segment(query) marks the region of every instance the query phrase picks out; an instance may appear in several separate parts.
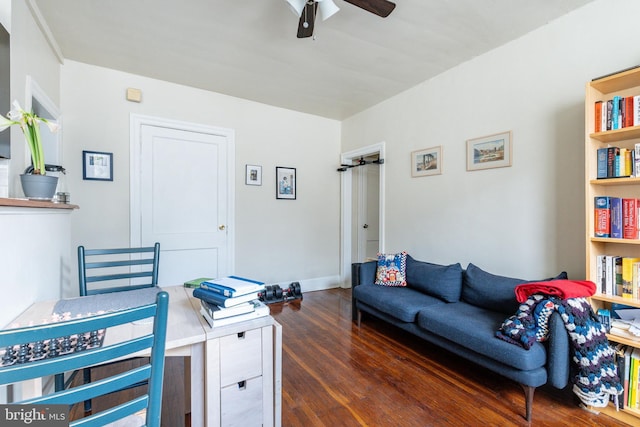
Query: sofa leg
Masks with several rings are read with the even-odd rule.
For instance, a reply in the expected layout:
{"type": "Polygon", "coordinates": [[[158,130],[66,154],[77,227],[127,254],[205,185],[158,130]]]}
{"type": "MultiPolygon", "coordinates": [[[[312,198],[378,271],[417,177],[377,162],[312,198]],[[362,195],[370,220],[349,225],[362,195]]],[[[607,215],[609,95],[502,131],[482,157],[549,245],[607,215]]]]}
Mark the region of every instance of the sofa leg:
{"type": "Polygon", "coordinates": [[[530,386],[526,386],[522,384],[521,385],[524,391],[526,403],[526,419],[529,423],[531,420],[532,410],[535,387],[530,386]]]}
{"type": "Polygon", "coordinates": [[[361,323],[362,313],[360,309],[357,309],[357,325],[359,329],[361,325],[361,323]]]}

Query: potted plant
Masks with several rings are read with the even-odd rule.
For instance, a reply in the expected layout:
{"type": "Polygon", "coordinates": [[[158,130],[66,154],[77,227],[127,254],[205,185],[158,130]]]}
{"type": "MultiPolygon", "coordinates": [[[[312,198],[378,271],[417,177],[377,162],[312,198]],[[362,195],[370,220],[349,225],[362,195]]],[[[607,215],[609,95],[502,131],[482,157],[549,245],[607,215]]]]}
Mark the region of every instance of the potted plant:
{"type": "Polygon", "coordinates": [[[25,173],[21,175],[21,183],[26,197],[34,199],[44,199],[51,200],[55,192],[58,178],[54,176],[46,176],[45,162],[41,136],[40,131],[40,123],[45,123],[51,132],[56,132],[58,129],[58,125],[36,115],[35,113],[26,111],[21,108],[17,101],[13,101],[12,110],[7,114],[7,118],[0,116],[0,132],[13,125],[19,125],[24,135],[31,154],[32,166],[25,173]]]}

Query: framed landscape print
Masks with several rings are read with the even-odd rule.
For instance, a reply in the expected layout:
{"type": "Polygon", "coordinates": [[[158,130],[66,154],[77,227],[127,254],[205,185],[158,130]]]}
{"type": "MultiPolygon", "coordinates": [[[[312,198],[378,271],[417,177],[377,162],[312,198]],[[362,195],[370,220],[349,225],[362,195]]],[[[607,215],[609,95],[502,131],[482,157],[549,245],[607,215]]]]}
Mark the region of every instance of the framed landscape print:
{"type": "Polygon", "coordinates": [[[296,200],[297,191],[296,169],[287,167],[276,167],[276,199],[287,199],[296,200]]]}
{"type": "Polygon", "coordinates": [[[512,133],[509,131],[503,133],[495,134],[479,138],[467,140],[467,170],[470,171],[511,166],[512,158],[511,152],[512,144],[512,133]]]}
{"type": "Polygon", "coordinates": [[[412,177],[418,177],[442,174],[442,146],[438,146],[412,152],[411,157],[412,177]]]}

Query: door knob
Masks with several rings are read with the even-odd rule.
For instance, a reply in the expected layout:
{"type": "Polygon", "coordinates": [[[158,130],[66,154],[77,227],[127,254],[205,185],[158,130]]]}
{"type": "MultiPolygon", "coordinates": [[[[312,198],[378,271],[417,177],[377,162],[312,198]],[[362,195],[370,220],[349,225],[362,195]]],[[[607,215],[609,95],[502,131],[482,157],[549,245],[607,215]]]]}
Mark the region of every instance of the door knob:
{"type": "Polygon", "coordinates": [[[369,228],[369,225],[368,224],[364,224],[363,227],[365,229],[369,228]]]}
{"type": "Polygon", "coordinates": [[[218,227],[220,231],[224,231],[226,228],[227,227],[223,224],[220,224],[222,225],[218,225],[220,226],[218,227]]]}

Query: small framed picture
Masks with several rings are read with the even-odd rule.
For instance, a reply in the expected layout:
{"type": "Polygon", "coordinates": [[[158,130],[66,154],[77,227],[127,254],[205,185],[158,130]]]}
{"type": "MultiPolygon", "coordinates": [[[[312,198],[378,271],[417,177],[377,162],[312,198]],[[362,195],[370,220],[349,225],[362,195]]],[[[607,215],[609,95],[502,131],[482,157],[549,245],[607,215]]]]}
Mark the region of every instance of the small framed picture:
{"type": "Polygon", "coordinates": [[[430,148],[416,151],[413,151],[411,155],[412,171],[412,177],[419,177],[442,174],[442,145],[430,148]]]}
{"type": "Polygon", "coordinates": [[[483,137],[467,140],[467,170],[470,171],[511,166],[512,160],[512,133],[509,131],[483,137]]]}
{"type": "Polygon", "coordinates": [[[91,151],[83,151],[83,180],[94,180],[113,181],[113,154],[111,153],[91,151]]]}
{"type": "Polygon", "coordinates": [[[288,167],[276,167],[276,199],[289,199],[296,200],[297,191],[296,170],[297,169],[288,167]]]}
{"type": "Polygon", "coordinates": [[[262,186],[262,166],[256,165],[250,165],[246,164],[246,171],[245,184],[249,185],[262,186]]]}

